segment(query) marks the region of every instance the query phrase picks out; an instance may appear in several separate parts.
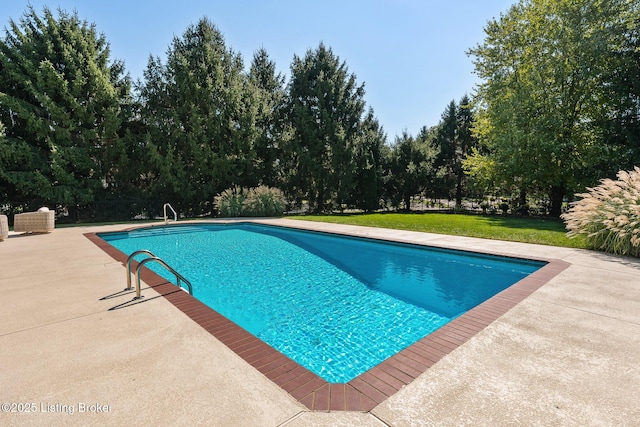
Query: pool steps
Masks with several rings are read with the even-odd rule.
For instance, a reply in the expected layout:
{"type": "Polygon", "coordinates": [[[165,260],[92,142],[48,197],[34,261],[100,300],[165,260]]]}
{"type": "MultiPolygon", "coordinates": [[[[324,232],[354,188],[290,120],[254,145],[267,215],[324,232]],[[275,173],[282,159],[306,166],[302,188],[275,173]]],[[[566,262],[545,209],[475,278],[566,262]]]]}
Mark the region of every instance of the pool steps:
{"type": "Polygon", "coordinates": [[[154,226],[146,228],[142,228],[129,231],[127,233],[129,238],[143,237],[147,237],[155,235],[177,234],[184,233],[189,233],[198,231],[202,231],[203,227],[202,226],[184,225],[173,225],[170,227],[166,227],[162,226],[160,227],[154,226]]]}

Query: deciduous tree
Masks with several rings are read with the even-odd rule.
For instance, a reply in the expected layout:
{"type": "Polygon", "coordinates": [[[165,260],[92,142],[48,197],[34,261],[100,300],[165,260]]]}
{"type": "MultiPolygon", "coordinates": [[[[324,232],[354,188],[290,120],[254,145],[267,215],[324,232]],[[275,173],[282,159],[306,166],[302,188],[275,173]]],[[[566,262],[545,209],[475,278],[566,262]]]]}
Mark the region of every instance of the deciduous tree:
{"type": "Polygon", "coordinates": [[[594,178],[588,175],[594,164],[606,154],[599,122],[613,106],[609,104],[610,82],[605,78],[611,69],[610,55],[615,50],[620,33],[626,31],[623,16],[636,2],[629,0],[593,0],[575,1],[553,0],[521,0],[498,19],[491,20],[485,28],[486,37],[483,43],[470,50],[477,73],[482,80],[477,95],[478,112],[476,134],[489,151],[492,162],[484,162],[474,158],[469,164],[484,165],[493,164],[491,170],[499,180],[506,183],[516,181],[524,189],[539,189],[548,192],[552,203],[551,215],[560,215],[563,198],[574,189],[594,178]]]}

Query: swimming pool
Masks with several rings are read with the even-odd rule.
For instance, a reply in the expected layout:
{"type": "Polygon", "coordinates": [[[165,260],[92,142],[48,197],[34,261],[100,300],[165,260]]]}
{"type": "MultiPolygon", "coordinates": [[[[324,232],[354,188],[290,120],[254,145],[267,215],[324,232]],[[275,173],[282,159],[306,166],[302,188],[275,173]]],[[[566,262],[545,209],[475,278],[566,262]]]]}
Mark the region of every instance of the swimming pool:
{"type": "Polygon", "coordinates": [[[195,297],[281,352],[331,383],[346,383],[541,267],[545,263],[429,248],[254,224],[239,223],[228,225],[200,225],[157,227],[126,232],[100,234],[110,244],[127,254],[146,248],[162,258],[193,283],[195,297]]]}

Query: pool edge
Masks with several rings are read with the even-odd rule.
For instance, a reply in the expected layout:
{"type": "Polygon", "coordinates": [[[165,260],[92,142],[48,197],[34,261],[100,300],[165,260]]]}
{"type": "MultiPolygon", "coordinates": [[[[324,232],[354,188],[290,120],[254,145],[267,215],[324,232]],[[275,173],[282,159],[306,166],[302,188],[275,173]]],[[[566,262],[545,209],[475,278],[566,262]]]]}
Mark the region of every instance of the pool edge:
{"type": "MultiPolygon", "coordinates": [[[[298,401],[311,410],[322,411],[369,411],[408,384],[444,357],[460,346],[572,264],[561,260],[522,257],[482,251],[486,254],[504,256],[511,258],[544,261],[546,265],[415,343],[345,384],[333,384],[327,382],[186,293],[179,290],[165,279],[147,269],[141,272],[142,279],[159,294],[298,401]]],[[[118,262],[125,264],[127,256],[102,239],[95,233],[83,233],[86,237],[118,262]]]]}

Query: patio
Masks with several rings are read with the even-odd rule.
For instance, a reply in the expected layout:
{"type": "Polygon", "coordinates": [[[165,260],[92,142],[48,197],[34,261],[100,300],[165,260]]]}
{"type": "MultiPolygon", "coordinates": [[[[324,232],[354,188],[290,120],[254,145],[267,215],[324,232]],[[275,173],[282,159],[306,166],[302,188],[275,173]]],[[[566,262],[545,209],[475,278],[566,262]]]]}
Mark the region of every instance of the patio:
{"type": "Polygon", "coordinates": [[[161,425],[292,426],[347,425],[369,426],[450,425],[633,425],[640,416],[640,260],[580,250],[401,231],[280,219],[262,222],[456,248],[559,259],[571,263],[570,267],[370,412],[311,412],[163,298],[152,299],[154,291],[147,288],[145,302],[112,312],[108,309],[130,299],[131,295],[116,295],[125,287],[125,269],[83,235],[88,232],[113,231],[136,225],[58,228],[49,234],[21,236],[12,233],[0,245],[0,381],[2,388],[1,425],[161,425]]]}

